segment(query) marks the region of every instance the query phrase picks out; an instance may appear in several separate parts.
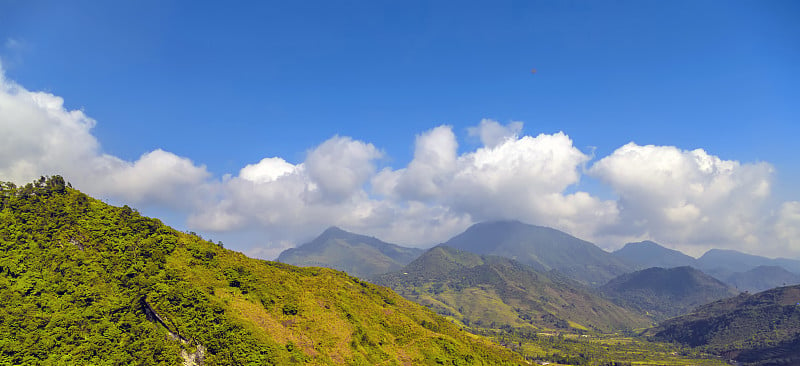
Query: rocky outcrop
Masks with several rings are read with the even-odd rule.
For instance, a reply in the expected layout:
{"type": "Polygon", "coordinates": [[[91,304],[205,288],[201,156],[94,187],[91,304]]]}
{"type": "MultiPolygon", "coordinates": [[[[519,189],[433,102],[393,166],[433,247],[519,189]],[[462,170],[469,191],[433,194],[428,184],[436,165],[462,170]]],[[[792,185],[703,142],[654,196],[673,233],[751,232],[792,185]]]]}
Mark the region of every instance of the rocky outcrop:
{"type": "Polygon", "coordinates": [[[167,332],[167,337],[180,343],[181,345],[181,350],[180,355],[184,361],[183,366],[202,366],[204,363],[205,347],[193,340],[190,340],[182,336],[178,332],[177,326],[173,322],[173,327],[171,328],[152,306],[147,301],[145,296],[141,298],[140,305],[148,321],[156,322],[163,326],[167,332]]]}

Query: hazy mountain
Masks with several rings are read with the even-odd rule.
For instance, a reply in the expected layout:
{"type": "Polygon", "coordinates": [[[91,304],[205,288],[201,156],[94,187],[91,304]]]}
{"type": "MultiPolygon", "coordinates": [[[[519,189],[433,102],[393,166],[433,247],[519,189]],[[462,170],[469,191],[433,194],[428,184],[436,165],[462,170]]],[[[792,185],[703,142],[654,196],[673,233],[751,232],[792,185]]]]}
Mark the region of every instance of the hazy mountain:
{"type": "Polygon", "coordinates": [[[710,276],[698,270],[688,266],[667,269],[656,267],[622,275],[610,281],[606,285],[599,287],[598,291],[618,304],[645,312],[657,320],[662,320],[689,312],[698,306],[720,299],[734,296],[739,293],[733,288],[710,276]]]}
{"type": "Polygon", "coordinates": [[[642,269],[655,267],[670,268],[674,267],[691,266],[697,267],[696,259],[679,251],[667,248],[651,241],[641,241],[643,242],[629,243],[622,248],[612,253],[616,257],[621,259],[632,265],[638,269],[642,269]]]}
{"type": "Polygon", "coordinates": [[[744,363],[758,365],[800,365],[800,285],[772,289],[752,295],[742,293],[735,297],[717,301],[697,308],[693,313],[668,320],[647,332],[657,340],[676,342],[694,347],[701,346],[714,353],[721,355],[726,359],[733,359],[744,363]]]}
{"type": "Polygon", "coordinates": [[[298,247],[286,250],[279,255],[277,261],[299,266],[316,266],[336,269],[361,278],[367,278],[379,274],[396,271],[419,256],[425,250],[414,248],[410,248],[384,242],[375,238],[351,233],[335,227],[331,227],[323,232],[320,236],[309,242],[298,247]]]}
{"type": "Polygon", "coordinates": [[[748,271],[760,266],[779,266],[793,273],[800,274],[800,261],[791,259],[781,258],[773,259],[765,257],[747,254],[733,250],[715,249],[711,249],[697,260],[700,269],[719,278],[725,278],[734,273],[748,271]]]}
{"type": "Polygon", "coordinates": [[[442,314],[474,327],[498,328],[502,326],[523,327],[531,326],[550,329],[592,329],[606,331],[629,329],[649,325],[646,317],[618,306],[592,293],[582,285],[572,280],[538,272],[529,266],[507,258],[487,255],[481,256],[446,246],[437,246],[422,255],[399,272],[380,276],[375,282],[391,287],[406,298],[425,305],[442,314]]]}
{"type": "Polygon", "coordinates": [[[612,254],[617,257],[638,268],[660,267],[667,268],[683,266],[691,266],[697,268],[729,285],[741,291],[757,292],[776,287],[800,283],[800,273],[793,273],[790,269],[800,270],[800,261],[782,258],[773,259],[747,254],[732,250],[711,249],[699,259],[695,259],[678,251],[666,248],[650,241],[627,244],[621,249],[612,254]]]}
{"type": "Polygon", "coordinates": [[[556,270],[580,282],[595,286],[604,284],[610,279],[633,270],[629,265],[593,244],[554,229],[526,224],[516,221],[498,221],[476,224],[443,244],[444,245],[474,253],[500,256],[513,259],[541,271],[556,270]]]}
{"type": "Polygon", "coordinates": [[[735,273],[725,278],[725,282],[741,291],[758,292],[767,290],[772,288],[790,285],[800,284],[800,275],[788,271],[782,267],[776,266],[759,266],[748,271],[735,273]]]}
{"type": "Polygon", "coordinates": [[[191,234],[179,233],[156,220],[140,216],[134,209],[110,206],[67,187],[59,176],[17,188],[0,182],[0,365],[264,365],[342,365],[524,364],[521,357],[480,337],[470,335],[442,317],[403,298],[385,287],[376,286],[327,268],[301,268],[285,264],[248,258],[191,234]]]}

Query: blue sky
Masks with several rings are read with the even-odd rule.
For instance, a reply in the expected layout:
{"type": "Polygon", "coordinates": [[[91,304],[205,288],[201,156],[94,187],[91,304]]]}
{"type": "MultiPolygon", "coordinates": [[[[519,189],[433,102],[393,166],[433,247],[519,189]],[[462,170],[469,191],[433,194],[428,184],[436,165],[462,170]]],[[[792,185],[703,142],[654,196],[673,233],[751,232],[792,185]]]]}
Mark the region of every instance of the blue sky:
{"type": "MultiPolygon", "coordinates": [[[[116,2],[11,0],[0,3],[0,59],[6,80],[31,92],[41,91],[64,99],[63,110],[80,110],[95,123],[84,129],[98,145],[92,152],[135,164],[147,152],[162,151],[190,161],[198,180],[187,183],[216,198],[186,206],[155,194],[123,194],[106,187],[86,187],[86,191],[169,218],[171,224],[235,241],[235,248],[264,258],[308,238],[327,225],[337,225],[414,245],[427,245],[481,219],[514,218],[561,228],[613,248],[627,239],[652,239],[695,253],[715,245],[764,254],[800,254],[800,242],[785,239],[799,209],[800,170],[794,149],[800,130],[800,4],[793,1],[621,1],[589,2],[557,1],[503,2],[263,2],[241,3],[158,1],[116,2]],[[521,208],[481,212],[473,209],[485,203],[433,198],[420,192],[375,188],[380,171],[410,171],[421,137],[446,124],[456,140],[458,157],[489,147],[470,129],[486,118],[507,127],[516,120],[525,123],[521,130],[507,129],[515,137],[564,134],[585,158],[570,161],[578,177],[550,190],[536,188],[531,195],[588,193],[597,205],[579,207],[613,217],[582,226],[574,207],[554,216],[521,208]],[[759,196],[759,206],[743,208],[771,219],[749,218],[747,230],[763,232],[752,238],[726,236],[727,226],[675,234],[673,225],[622,230],[637,218],[659,210],[653,207],[625,213],[637,193],[615,173],[592,167],[630,142],[641,146],[674,147],[684,155],[697,148],[723,161],[735,161],[743,167],[761,167],[770,192],[759,196]],[[244,167],[274,156],[299,166],[335,135],[350,140],[330,144],[358,154],[349,157],[372,168],[354,173],[356,191],[341,183],[310,180],[304,182],[336,197],[320,198],[322,213],[297,208],[296,217],[319,216],[290,231],[273,218],[238,219],[238,225],[203,224],[202,212],[260,217],[264,214],[236,203],[235,181],[244,167]],[[407,219],[416,202],[439,213],[430,231],[413,237],[377,218],[376,207],[387,205],[407,219]],[[371,214],[337,222],[333,207],[346,200],[357,206],[370,202],[371,214]],[[763,243],[776,240],[784,244],[767,248],[763,243]]],[[[734,206],[736,190],[731,188],[726,199],[709,203],[665,193],[673,206],[658,209],[699,210],[699,217],[725,215],[724,203],[734,206]]],[[[6,180],[23,180],[35,170],[0,169],[6,180]]],[[[759,179],[734,176],[730,181],[754,184],[759,179]]],[[[714,182],[710,175],[686,186],[714,182]]],[[[8,166],[24,157],[5,155],[8,166]]],[[[469,184],[436,189],[458,191],[469,184]]]]}

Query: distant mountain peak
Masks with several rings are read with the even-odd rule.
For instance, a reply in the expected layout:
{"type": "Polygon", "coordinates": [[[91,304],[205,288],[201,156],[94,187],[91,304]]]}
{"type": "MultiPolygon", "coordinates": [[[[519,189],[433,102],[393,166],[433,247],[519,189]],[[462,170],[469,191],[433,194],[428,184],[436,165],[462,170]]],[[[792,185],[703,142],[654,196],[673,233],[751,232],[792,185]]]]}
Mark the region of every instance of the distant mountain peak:
{"type": "Polygon", "coordinates": [[[325,235],[323,234],[338,233],[346,233],[348,232],[344,230],[337,226],[330,226],[321,234],[325,235]]]}
{"type": "Polygon", "coordinates": [[[781,258],[771,258],[749,254],[734,250],[728,249],[710,249],[698,259],[701,268],[706,269],[712,269],[719,272],[740,272],[749,270],[763,265],[770,266],[780,266],[793,273],[800,274],[800,260],[781,258]]]}
{"type": "Polygon", "coordinates": [[[613,253],[614,256],[623,260],[631,264],[640,269],[654,267],[670,268],[674,267],[691,266],[696,266],[696,259],[676,250],[665,247],[653,241],[645,240],[645,241],[629,243],[613,253]]]}
{"type": "Polygon", "coordinates": [[[280,254],[277,261],[300,266],[321,266],[341,270],[362,278],[367,278],[377,274],[393,271],[408,263],[421,254],[424,250],[413,248],[409,248],[385,242],[373,237],[352,233],[335,226],[331,226],[311,241],[294,248],[288,249],[280,254]]]}
{"type": "Polygon", "coordinates": [[[462,233],[442,244],[455,248],[482,255],[486,254],[510,258],[543,271],[556,270],[569,277],[587,284],[599,285],[620,274],[632,270],[629,266],[594,244],[553,228],[532,225],[513,220],[500,220],[474,224],[462,233]]]}
{"type": "Polygon", "coordinates": [[[665,248],[664,246],[650,240],[644,240],[644,241],[628,243],[624,246],[627,247],[637,247],[660,248],[665,248]]]}
{"type": "Polygon", "coordinates": [[[331,226],[328,228],[319,235],[318,238],[326,238],[346,236],[353,235],[358,235],[339,228],[341,227],[335,226],[331,226]]]}

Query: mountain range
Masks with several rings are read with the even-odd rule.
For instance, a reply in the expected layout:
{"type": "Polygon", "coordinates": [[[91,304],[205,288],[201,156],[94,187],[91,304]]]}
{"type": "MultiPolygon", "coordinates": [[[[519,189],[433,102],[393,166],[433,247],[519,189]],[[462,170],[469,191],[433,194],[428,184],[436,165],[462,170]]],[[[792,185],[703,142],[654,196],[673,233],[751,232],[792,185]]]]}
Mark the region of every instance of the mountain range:
{"type": "MultiPolygon", "coordinates": [[[[800,283],[800,261],[782,258],[772,259],[729,250],[710,250],[698,259],[649,241],[628,244],[613,253],[609,253],[591,243],[554,229],[526,224],[516,221],[497,221],[476,224],[442,244],[477,254],[496,255],[516,260],[539,271],[556,271],[572,279],[594,287],[603,285],[616,276],[653,267],[668,268],[690,266],[698,269],[741,291],[757,292],[780,286],[800,283]]],[[[368,279],[380,274],[397,271],[420,255],[424,250],[387,243],[375,238],[356,234],[332,227],[310,242],[285,251],[278,257],[277,261],[302,266],[318,266],[338,269],[361,278],[368,279]]]]}
{"type": "Polygon", "coordinates": [[[722,277],[726,277],[734,273],[747,271],[760,266],[778,266],[783,268],[792,273],[800,274],[800,260],[796,260],[783,258],[777,258],[773,259],[739,252],[734,250],[718,249],[711,249],[702,256],[697,259],[698,267],[710,274],[722,277]]]}
{"type": "Polygon", "coordinates": [[[619,306],[594,294],[587,288],[576,282],[553,273],[543,273],[517,261],[499,256],[479,255],[443,245],[431,249],[405,267],[400,271],[378,277],[374,282],[390,287],[401,295],[469,326],[483,328],[520,327],[532,326],[539,329],[555,329],[575,331],[592,330],[604,332],[623,331],[646,326],[651,323],[642,315],[619,306]]]}
{"type": "Polygon", "coordinates": [[[695,259],[678,251],[666,248],[652,241],[646,241],[635,243],[629,243],[612,254],[634,268],[641,269],[653,267],[661,267],[665,268],[685,266],[690,266],[698,269],[741,291],[757,292],[781,286],[800,283],[800,261],[783,258],[775,259],[747,254],[732,250],[711,249],[699,258],[695,259]]]}

